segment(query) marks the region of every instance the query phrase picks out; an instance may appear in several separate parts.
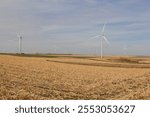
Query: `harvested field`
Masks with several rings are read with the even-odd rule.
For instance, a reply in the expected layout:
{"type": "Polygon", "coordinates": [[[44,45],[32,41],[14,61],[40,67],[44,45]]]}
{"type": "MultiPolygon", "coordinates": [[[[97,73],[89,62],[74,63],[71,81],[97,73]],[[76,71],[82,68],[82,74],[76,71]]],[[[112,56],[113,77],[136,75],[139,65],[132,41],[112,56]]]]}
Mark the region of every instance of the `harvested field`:
{"type": "Polygon", "coordinates": [[[104,59],[100,60],[99,58],[95,57],[62,57],[61,56],[57,57],[37,57],[39,58],[33,57],[22,57],[6,55],[0,55],[0,99],[61,99],[150,99],[150,58],[146,57],[147,58],[135,57],[108,57],[104,59]]]}

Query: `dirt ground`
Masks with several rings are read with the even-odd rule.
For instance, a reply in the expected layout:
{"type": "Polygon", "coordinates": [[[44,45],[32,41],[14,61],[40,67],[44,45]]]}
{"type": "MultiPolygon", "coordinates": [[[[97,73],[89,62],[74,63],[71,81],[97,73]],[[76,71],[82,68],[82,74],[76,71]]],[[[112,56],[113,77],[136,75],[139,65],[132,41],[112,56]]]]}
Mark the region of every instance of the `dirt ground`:
{"type": "Polygon", "coordinates": [[[0,99],[30,99],[28,100],[35,99],[49,99],[47,100],[56,99],[107,99],[111,100],[118,99],[150,99],[150,58],[137,58],[139,57],[127,58],[129,57],[124,58],[120,57],[116,58],[111,57],[103,59],[95,58],[79,58],[61,57],[55,58],[37,57],[39,58],[33,57],[23,57],[4,55],[0,55],[0,99]]]}

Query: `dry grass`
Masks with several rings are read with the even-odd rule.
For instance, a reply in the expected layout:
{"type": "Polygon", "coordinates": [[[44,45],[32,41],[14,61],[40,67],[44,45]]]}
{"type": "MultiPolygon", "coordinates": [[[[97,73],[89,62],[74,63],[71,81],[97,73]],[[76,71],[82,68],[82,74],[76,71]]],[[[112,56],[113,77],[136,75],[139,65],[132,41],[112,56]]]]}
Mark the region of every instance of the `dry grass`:
{"type": "Polygon", "coordinates": [[[143,66],[143,62],[141,65],[140,61],[146,61],[145,66],[150,66],[148,62],[150,59],[146,58],[147,59],[141,58],[126,58],[125,60],[121,58],[108,58],[101,60],[97,58],[53,58],[47,58],[23,57],[0,55],[0,99],[150,99],[150,68],[146,67],[139,68],[133,67],[135,68],[130,68],[136,64],[143,66]],[[113,67],[112,64],[121,64],[123,65],[130,64],[129,68],[124,67],[113,67]],[[101,66],[101,63],[107,64],[105,67],[101,66]],[[98,64],[97,66],[93,66],[93,64],[98,64]],[[66,64],[67,62],[71,62],[70,64],[66,64]],[[136,63],[131,61],[135,61],[136,59],[136,63]]]}

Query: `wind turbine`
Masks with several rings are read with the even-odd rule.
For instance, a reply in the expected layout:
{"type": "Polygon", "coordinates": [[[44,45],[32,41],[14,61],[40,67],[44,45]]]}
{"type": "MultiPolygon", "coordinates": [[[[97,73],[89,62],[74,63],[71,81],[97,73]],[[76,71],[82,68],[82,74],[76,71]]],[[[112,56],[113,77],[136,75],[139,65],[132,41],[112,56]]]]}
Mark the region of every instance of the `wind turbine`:
{"type": "Polygon", "coordinates": [[[17,36],[19,39],[19,52],[21,55],[22,51],[22,36],[18,34],[17,36]]]}
{"type": "Polygon", "coordinates": [[[102,54],[100,55],[102,60],[103,56],[103,39],[109,46],[110,44],[110,43],[106,37],[104,33],[106,24],[104,24],[100,35],[95,36],[92,38],[100,38],[101,40],[101,45],[100,43],[101,47],[101,52],[100,53],[102,54]]]}

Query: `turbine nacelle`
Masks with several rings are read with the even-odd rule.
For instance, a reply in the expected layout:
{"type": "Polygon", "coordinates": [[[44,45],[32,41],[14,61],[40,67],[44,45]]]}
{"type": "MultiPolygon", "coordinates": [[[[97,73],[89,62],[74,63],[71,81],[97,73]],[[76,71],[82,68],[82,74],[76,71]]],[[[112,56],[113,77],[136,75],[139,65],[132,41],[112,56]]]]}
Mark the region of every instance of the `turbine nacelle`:
{"type": "Polygon", "coordinates": [[[22,36],[21,35],[17,35],[18,38],[21,39],[22,39],[22,36]]]}

